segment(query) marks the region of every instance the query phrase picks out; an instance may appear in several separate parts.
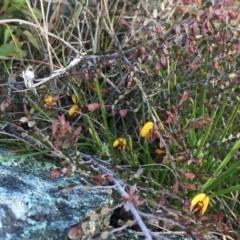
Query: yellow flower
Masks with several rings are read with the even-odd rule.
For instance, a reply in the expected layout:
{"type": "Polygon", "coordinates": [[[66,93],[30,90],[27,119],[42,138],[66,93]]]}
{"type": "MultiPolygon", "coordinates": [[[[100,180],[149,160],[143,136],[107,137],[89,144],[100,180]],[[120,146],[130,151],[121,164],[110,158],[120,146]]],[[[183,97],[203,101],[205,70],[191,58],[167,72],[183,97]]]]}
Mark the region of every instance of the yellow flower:
{"type": "Polygon", "coordinates": [[[159,155],[165,153],[165,151],[161,149],[157,149],[155,150],[156,154],[158,154],[159,155]]]}
{"type": "Polygon", "coordinates": [[[141,135],[142,137],[146,137],[149,142],[151,142],[155,140],[158,136],[158,133],[155,131],[153,131],[154,125],[154,123],[149,121],[150,122],[148,122],[142,127],[141,131],[141,135]]]}
{"type": "Polygon", "coordinates": [[[68,112],[69,116],[74,116],[77,111],[79,110],[79,106],[75,104],[76,105],[74,105],[70,108],[68,112]]]}
{"type": "Polygon", "coordinates": [[[197,195],[192,199],[190,209],[190,211],[194,213],[199,211],[200,215],[203,215],[207,209],[207,208],[209,204],[210,199],[205,193],[201,193],[197,195]]]}
{"type": "Polygon", "coordinates": [[[57,104],[55,103],[57,102],[53,101],[53,96],[49,95],[44,99],[45,104],[43,105],[48,108],[49,109],[50,109],[54,106],[57,104]]]}
{"type": "Polygon", "coordinates": [[[118,147],[118,151],[119,149],[121,151],[126,149],[126,139],[124,138],[117,138],[113,143],[113,147],[118,147]]]}
{"type": "Polygon", "coordinates": [[[141,136],[144,137],[148,137],[146,136],[150,133],[149,132],[153,130],[154,124],[153,122],[148,122],[142,127],[141,132],[141,136]]]}

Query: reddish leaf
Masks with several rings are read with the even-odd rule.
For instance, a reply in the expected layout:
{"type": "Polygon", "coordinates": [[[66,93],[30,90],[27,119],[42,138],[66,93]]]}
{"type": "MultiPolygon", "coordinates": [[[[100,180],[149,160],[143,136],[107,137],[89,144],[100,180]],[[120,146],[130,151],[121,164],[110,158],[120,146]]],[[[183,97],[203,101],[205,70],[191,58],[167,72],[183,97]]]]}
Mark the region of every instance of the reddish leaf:
{"type": "Polygon", "coordinates": [[[52,124],[52,136],[55,140],[56,138],[57,124],[57,123],[53,121],[52,124]]]}
{"type": "Polygon", "coordinates": [[[183,102],[187,100],[189,96],[189,92],[188,91],[184,91],[183,95],[182,96],[181,102],[183,102]]]}
{"type": "Polygon", "coordinates": [[[135,186],[131,186],[130,189],[129,193],[130,195],[134,194],[137,190],[136,184],[133,185],[135,186]]]}
{"type": "Polygon", "coordinates": [[[132,84],[132,82],[133,81],[129,80],[128,79],[127,86],[126,85],[127,89],[130,89],[132,84]]]}
{"type": "Polygon", "coordinates": [[[51,179],[54,179],[58,177],[60,173],[60,170],[54,170],[50,173],[51,175],[51,179]]]}
{"type": "Polygon", "coordinates": [[[111,110],[111,115],[114,116],[116,115],[116,112],[114,106],[111,110]]]}
{"type": "Polygon", "coordinates": [[[107,176],[103,174],[99,174],[97,175],[91,175],[92,180],[99,186],[102,186],[104,182],[107,177],[107,176]]]}
{"type": "Polygon", "coordinates": [[[58,115],[59,122],[61,126],[64,126],[65,124],[65,116],[64,115],[60,115],[59,117],[58,115]]]}
{"type": "Polygon", "coordinates": [[[211,105],[211,104],[206,102],[205,104],[204,102],[205,107],[210,111],[212,111],[213,107],[213,105],[211,105]]]}
{"type": "Polygon", "coordinates": [[[178,111],[182,106],[183,102],[187,100],[189,96],[189,92],[188,91],[184,91],[184,92],[180,101],[177,107],[178,111]]]}
{"type": "Polygon", "coordinates": [[[177,181],[173,186],[172,189],[174,194],[177,194],[178,192],[179,185],[177,181]]]}
{"type": "Polygon", "coordinates": [[[135,206],[139,206],[143,204],[144,202],[145,201],[141,201],[140,202],[139,197],[138,195],[133,195],[131,201],[135,206]]]}
{"type": "Polygon", "coordinates": [[[150,143],[157,139],[158,135],[159,134],[155,131],[150,131],[147,136],[147,139],[149,143],[150,143]]]}
{"type": "Polygon", "coordinates": [[[127,79],[127,87],[126,85],[127,89],[130,89],[132,84],[132,79],[133,81],[132,76],[131,74],[128,74],[127,79]]]}
{"type": "Polygon", "coordinates": [[[192,173],[189,172],[184,174],[186,178],[190,179],[194,179],[195,177],[196,176],[192,173]]]}
{"type": "Polygon", "coordinates": [[[67,122],[64,124],[65,125],[61,127],[60,132],[59,131],[60,136],[63,136],[66,132],[71,133],[71,128],[69,122],[67,122]]]}
{"type": "Polygon", "coordinates": [[[119,113],[121,117],[125,117],[127,115],[128,109],[123,109],[119,111],[119,113]]]}
{"type": "Polygon", "coordinates": [[[160,61],[159,63],[158,61],[155,65],[154,70],[155,73],[158,73],[160,71],[161,67],[160,61]]]}
{"type": "Polygon", "coordinates": [[[5,101],[3,101],[0,105],[0,110],[3,111],[5,110],[5,101]]]}
{"type": "Polygon", "coordinates": [[[206,115],[205,115],[201,117],[201,119],[203,123],[208,125],[211,124],[212,120],[206,115]]]}
{"type": "Polygon", "coordinates": [[[23,110],[26,117],[27,115],[28,117],[29,113],[27,106],[27,102],[24,98],[23,101],[23,110]]]}
{"type": "Polygon", "coordinates": [[[214,48],[213,49],[213,45],[209,45],[209,51],[212,52],[214,48]]]}
{"type": "Polygon", "coordinates": [[[197,219],[197,221],[201,222],[204,221],[208,220],[208,218],[209,217],[205,216],[201,215],[203,216],[198,216],[197,219]]]}
{"type": "Polygon", "coordinates": [[[222,14],[222,10],[220,9],[216,9],[214,12],[217,16],[222,14]]]}
{"type": "Polygon", "coordinates": [[[6,100],[5,99],[6,103],[6,107],[8,107],[12,102],[10,98],[8,96],[6,100]]]}
{"type": "Polygon", "coordinates": [[[126,194],[122,196],[121,201],[126,201],[130,200],[131,197],[130,194],[126,193],[126,194]]]}
{"type": "Polygon", "coordinates": [[[120,23],[124,26],[128,28],[130,28],[130,26],[126,20],[122,17],[121,19],[120,17],[120,23]]]}
{"type": "Polygon", "coordinates": [[[196,122],[192,122],[190,125],[191,128],[199,129],[202,128],[203,124],[204,123],[196,122]]]}
{"type": "Polygon", "coordinates": [[[198,33],[198,31],[199,31],[197,22],[195,22],[192,24],[192,28],[194,33],[198,33]]]}
{"type": "Polygon", "coordinates": [[[194,161],[195,160],[191,159],[187,161],[188,166],[189,165],[193,163],[194,161]]]}
{"type": "Polygon", "coordinates": [[[223,224],[222,227],[222,233],[225,235],[229,235],[229,227],[225,224],[223,224]]]}
{"type": "Polygon", "coordinates": [[[164,204],[165,206],[166,200],[165,199],[161,199],[158,203],[158,204],[163,206],[164,204]]]}
{"type": "Polygon", "coordinates": [[[213,219],[218,222],[220,222],[218,223],[222,222],[223,218],[223,213],[222,212],[218,212],[215,214],[213,214],[213,219]]]}
{"type": "Polygon", "coordinates": [[[160,59],[160,63],[164,66],[166,66],[167,62],[167,60],[165,56],[163,54],[160,59]]]}
{"type": "Polygon", "coordinates": [[[88,69],[84,69],[83,72],[84,79],[86,82],[89,81],[90,78],[88,73],[88,69]]]}
{"type": "Polygon", "coordinates": [[[194,54],[196,51],[196,47],[192,45],[190,45],[188,51],[190,54],[194,54]]]}
{"type": "Polygon", "coordinates": [[[76,141],[82,130],[82,127],[81,126],[77,128],[72,135],[69,140],[70,140],[71,144],[74,144],[76,141]]]}
{"type": "Polygon", "coordinates": [[[57,102],[61,97],[58,95],[57,95],[52,98],[52,102],[57,102]]]}
{"type": "Polygon", "coordinates": [[[191,190],[197,190],[196,186],[193,184],[185,183],[186,188],[187,188],[191,190]]]}
{"type": "Polygon", "coordinates": [[[183,202],[183,206],[186,208],[190,207],[191,203],[191,201],[187,199],[184,199],[183,202]]]}
{"type": "Polygon", "coordinates": [[[183,4],[185,5],[189,5],[192,4],[192,0],[183,0],[183,4]]]}
{"type": "Polygon", "coordinates": [[[140,48],[140,52],[141,54],[145,53],[146,49],[146,47],[145,46],[141,46],[140,48]]]}
{"type": "Polygon", "coordinates": [[[195,64],[189,64],[189,67],[193,70],[195,70],[197,67],[197,65],[195,64]]]}
{"type": "Polygon", "coordinates": [[[100,108],[100,104],[98,103],[90,103],[92,104],[88,104],[88,108],[90,112],[95,111],[95,110],[100,108]]]}
{"type": "Polygon", "coordinates": [[[218,69],[219,65],[218,64],[218,60],[215,60],[214,63],[214,68],[217,69],[218,69]]]}
{"type": "Polygon", "coordinates": [[[166,111],[166,112],[168,116],[168,119],[164,122],[167,123],[171,123],[173,120],[174,116],[170,111],[166,111]]]}
{"type": "Polygon", "coordinates": [[[232,86],[236,85],[237,81],[238,83],[238,78],[236,77],[234,77],[230,80],[230,84],[229,82],[230,86],[232,86]]]}

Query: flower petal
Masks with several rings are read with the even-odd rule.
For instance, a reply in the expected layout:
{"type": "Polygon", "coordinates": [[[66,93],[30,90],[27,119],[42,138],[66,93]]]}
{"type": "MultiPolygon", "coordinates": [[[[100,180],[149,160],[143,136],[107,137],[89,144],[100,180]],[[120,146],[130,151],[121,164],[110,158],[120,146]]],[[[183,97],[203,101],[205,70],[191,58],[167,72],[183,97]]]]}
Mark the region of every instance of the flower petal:
{"type": "Polygon", "coordinates": [[[44,99],[45,103],[48,104],[46,103],[51,103],[53,98],[51,95],[49,95],[45,98],[44,99]]]}
{"type": "Polygon", "coordinates": [[[206,211],[209,204],[210,199],[207,195],[203,201],[203,206],[201,210],[201,215],[203,215],[206,211]]]}
{"type": "Polygon", "coordinates": [[[47,107],[49,108],[47,109],[50,109],[54,106],[56,105],[56,100],[52,97],[54,96],[49,95],[48,96],[44,98],[44,102],[45,102],[44,106],[47,107]]]}
{"type": "Polygon", "coordinates": [[[117,138],[113,143],[113,147],[118,147],[119,150],[125,150],[126,146],[126,139],[124,138],[117,138]]]}
{"type": "Polygon", "coordinates": [[[203,215],[206,211],[209,204],[210,199],[205,193],[201,193],[197,195],[192,199],[190,209],[190,211],[194,213],[195,212],[200,212],[200,215],[203,215]]]}
{"type": "Polygon", "coordinates": [[[75,112],[79,110],[79,106],[77,105],[73,105],[69,110],[68,112],[69,116],[72,116],[75,112]]]}
{"type": "Polygon", "coordinates": [[[155,150],[156,154],[160,154],[159,155],[163,153],[164,153],[166,152],[162,149],[157,149],[155,150]]]}
{"type": "Polygon", "coordinates": [[[154,123],[149,121],[150,122],[148,122],[142,127],[141,132],[141,136],[143,137],[147,137],[147,136],[152,129],[153,129],[154,125],[154,123]]]}

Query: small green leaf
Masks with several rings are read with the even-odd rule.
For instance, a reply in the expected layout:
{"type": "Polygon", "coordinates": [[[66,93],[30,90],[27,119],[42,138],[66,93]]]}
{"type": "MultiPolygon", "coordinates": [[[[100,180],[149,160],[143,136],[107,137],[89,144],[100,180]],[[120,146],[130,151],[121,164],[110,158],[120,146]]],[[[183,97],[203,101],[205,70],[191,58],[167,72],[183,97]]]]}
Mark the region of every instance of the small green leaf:
{"type": "Polygon", "coordinates": [[[11,43],[7,44],[4,44],[0,46],[0,55],[4,56],[12,54],[14,52],[16,52],[16,50],[15,46],[11,43]]]}
{"type": "Polygon", "coordinates": [[[33,115],[35,111],[35,108],[31,108],[29,112],[30,115],[33,115]]]}
{"type": "Polygon", "coordinates": [[[10,44],[4,44],[0,46],[0,55],[1,57],[6,56],[16,56],[25,57],[26,55],[26,51],[16,48],[12,43],[8,43],[10,44]]]}
{"type": "Polygon", "coordinates": [[[32,8],[32,10],[34,14],[37,19],[42,19],[43,17],[42,16],[42,12],[37,8],[32,8]]]}
{"type": "Polygon", "coordinates": [[[17,0],[12,2],[12,6],[18,9],[22,7],[26,2],[25,0],[17,0]]]}
{"type": "Polygon", "coordinates": [[[8,40],[11,35],[12,32],[10,28],[6,27],[8,28],[5,28],[4,35],[4,44],[6,44],[8,40]]]}
{"type": "Polygon", "coordinates": [[[19,55],[21,57],[26,57],[26,55],[27,55],[25,50],[18,49],[17,52],[18,50],[18,54],[16,55],[19,55]]]}
{"type": "Polygon", "coordinates": [[[37,41],[33,36],[32,33],[26,30],[24,31],[23,32],[23,33],[27,38],[30,43],[37,49],[40,50],[39,45],[37,41]]]}

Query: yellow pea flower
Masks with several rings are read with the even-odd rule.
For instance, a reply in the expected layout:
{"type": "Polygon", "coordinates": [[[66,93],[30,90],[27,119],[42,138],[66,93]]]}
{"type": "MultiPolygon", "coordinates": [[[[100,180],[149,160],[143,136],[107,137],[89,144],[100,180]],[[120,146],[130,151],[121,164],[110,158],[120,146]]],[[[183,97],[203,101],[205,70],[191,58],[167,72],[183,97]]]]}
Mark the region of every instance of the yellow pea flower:
{"type": "Polygon", "coordinates": [[[210,199],[209,196],[208,197],[205,193],[201,193],[197,195],[192,199],[190,207],[190,211],[194,213],[197,212],[201,213],[199,214],[202,215],[206,212],[206,211],[209,204],[210,199]]]}
{"type": "Polygon", "coordinates": [[[144,137],[148,137],[146,136],[150,133],[149,132],[153,130],[154,124],[153,122],[148,122],[142,127],[141,132],[141,136],[144,137]]]}
{"type": "Polygon", "coordinates": [[[54,106],[57,104],[55,103],[57,102],[53,101],[53,96],[49,95],[44,99],[45,104],[43,105],[48,108],[49,109],[50,109],[54,106]]]}
{"type": "Polygon", "coordinates": [[[76,105],[74,105],[70,108],[68,112],[69,116],[74,116],[79,109],[79,106],[75,104],[76,105]]]}
{"type": "Polygon", "coordinates": [[[113,147],[118,147],[118,151],[119,149],[121,151],[126,149],[126,139],[124,138],[117,138],[113,143],[113,147]]]}
{"type": "Polygon", "coordinates": [[[157,149],[155,150],[156,154],[160,154],[159,155],[164,153],[166,152],[162,149],[157,149]]]}
{"type": "Polygon", "coordinates": [[[154,123],[150,121],[148,122],[142,127],[141,131],[141,135],[142,137],[146,137],[149,142],[151,142],[155,140],[157,138],[158,134],[156,131],[153,131],[154,125],[154,123]]]}

